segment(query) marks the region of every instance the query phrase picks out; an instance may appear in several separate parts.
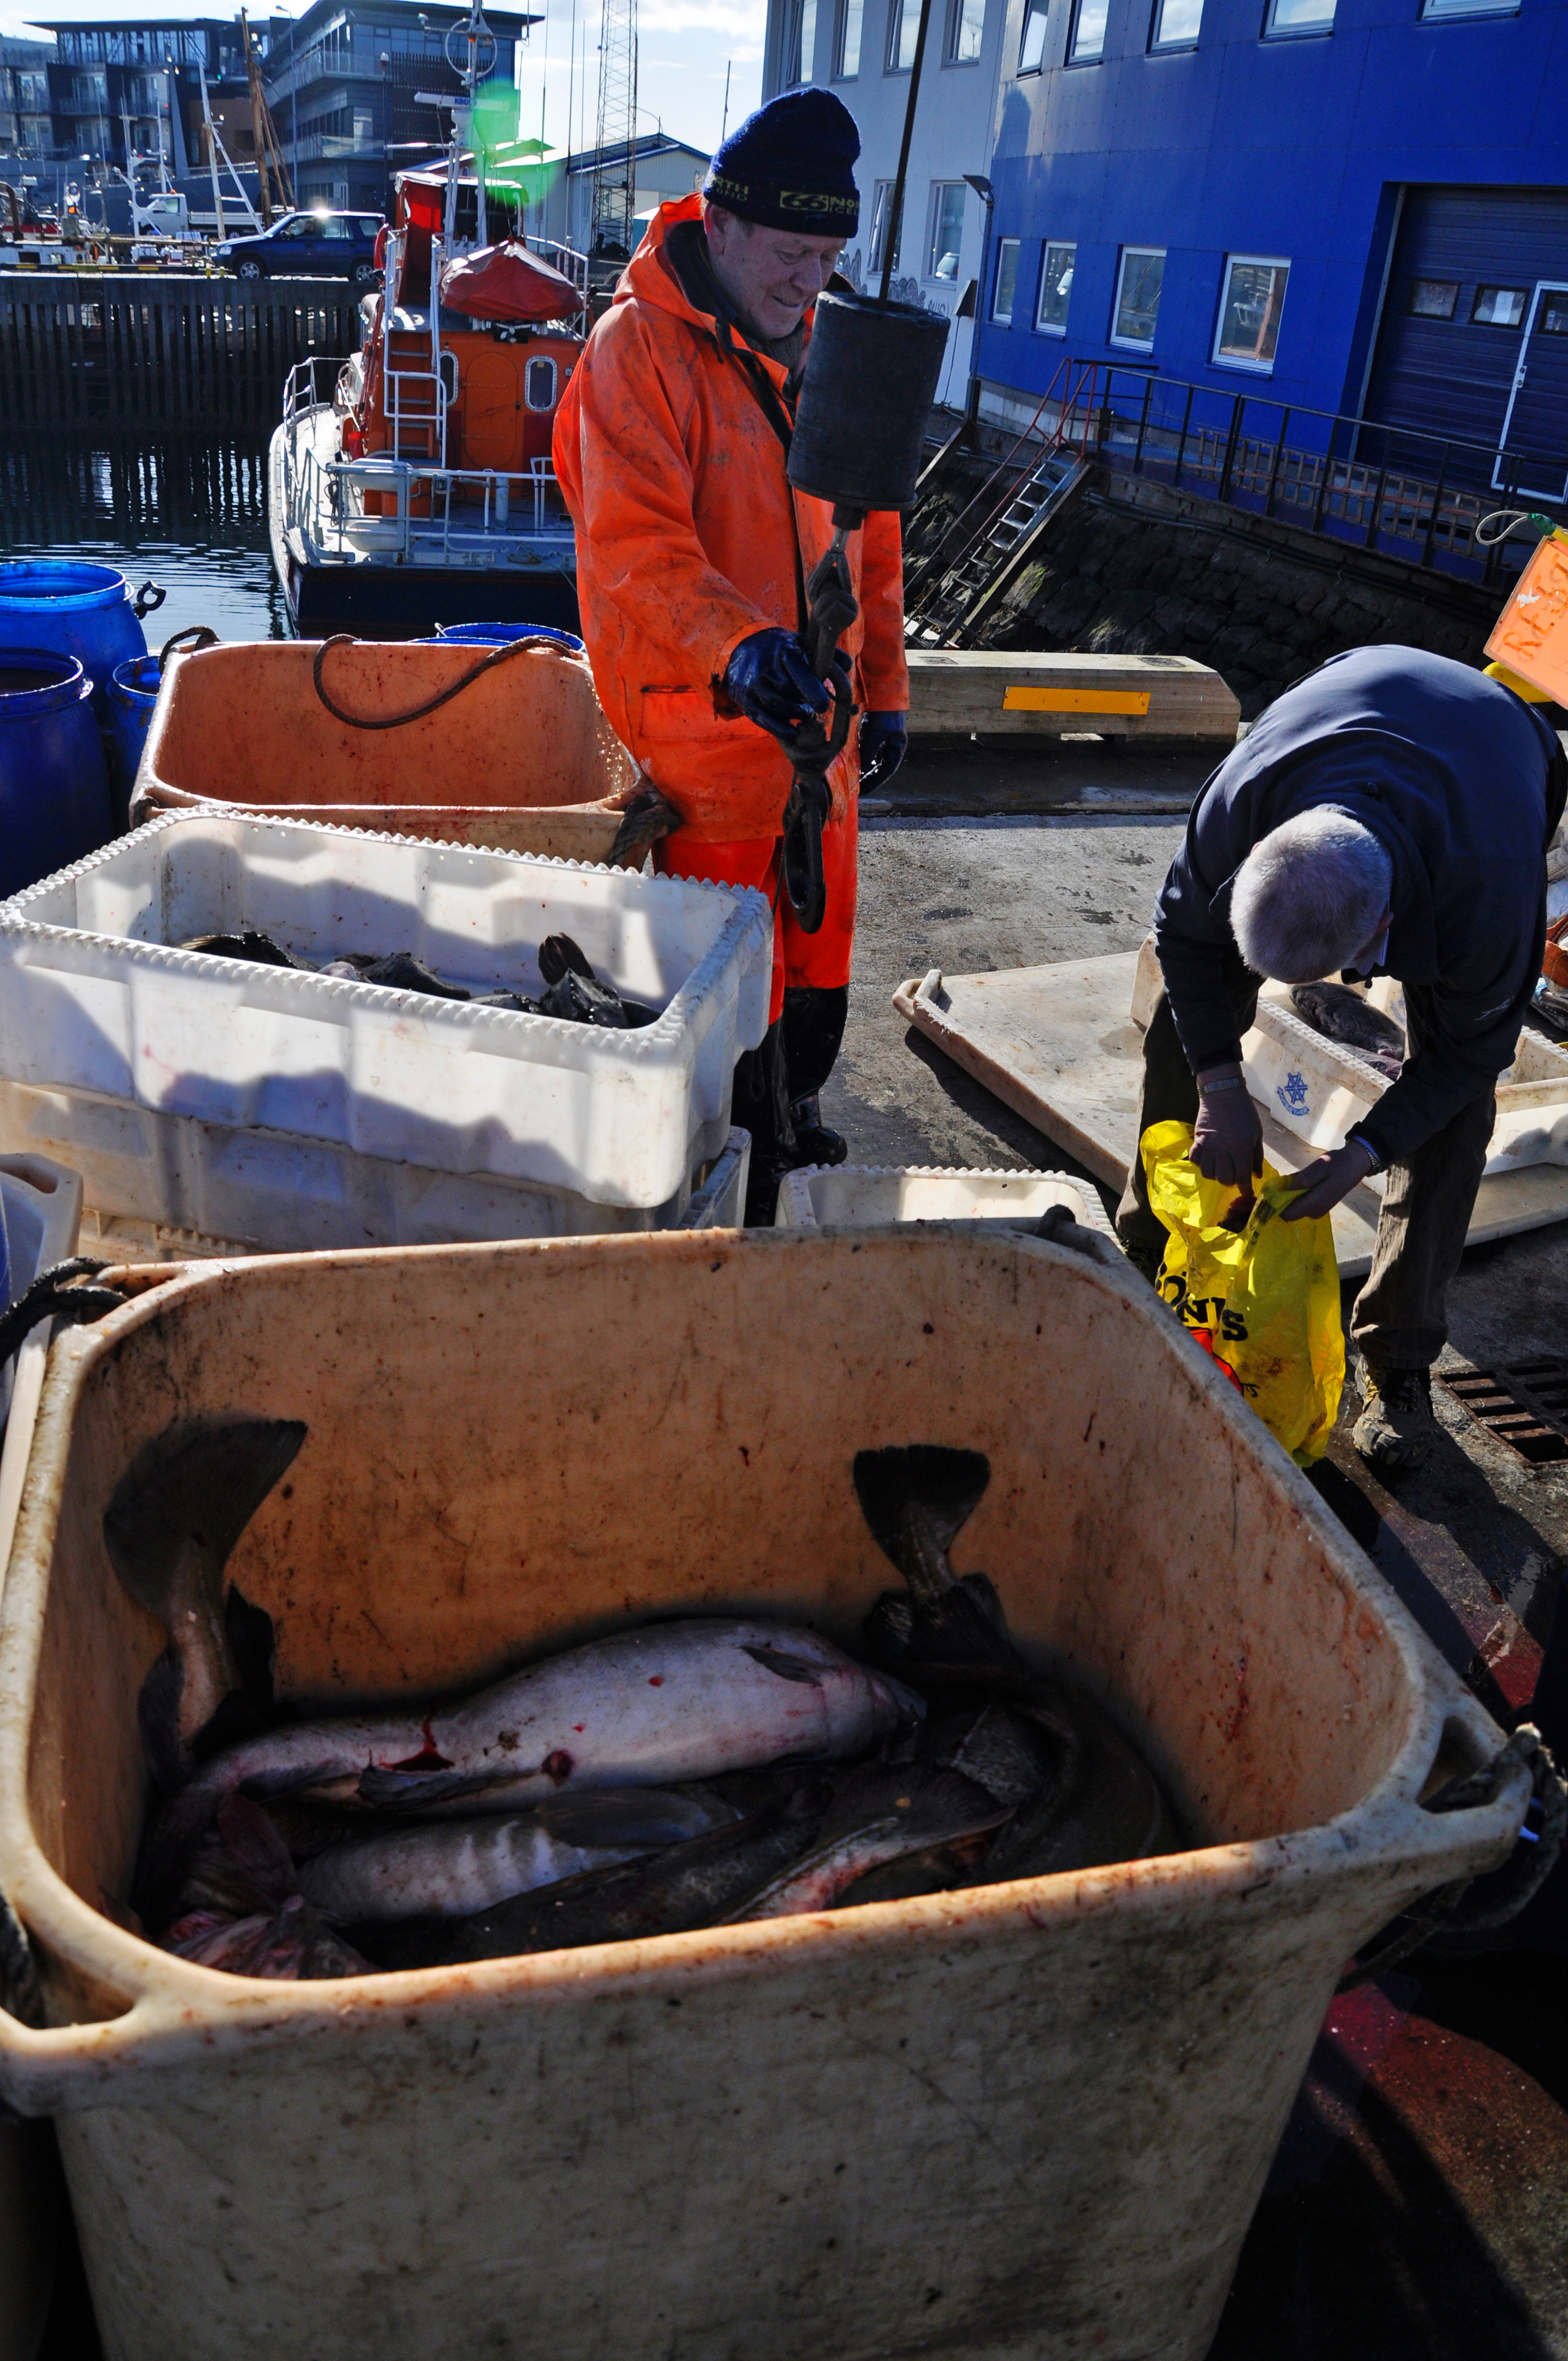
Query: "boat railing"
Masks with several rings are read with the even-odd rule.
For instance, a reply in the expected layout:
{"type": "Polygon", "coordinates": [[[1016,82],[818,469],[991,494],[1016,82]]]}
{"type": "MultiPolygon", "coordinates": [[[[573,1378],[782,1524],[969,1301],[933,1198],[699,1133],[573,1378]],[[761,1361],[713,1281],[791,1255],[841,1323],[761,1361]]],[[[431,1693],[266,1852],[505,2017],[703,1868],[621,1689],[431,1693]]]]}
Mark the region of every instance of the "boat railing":
{"type": "Polygon", "coordinates": [[[530,234],[524,241],[529,250],[537,254],[566,277],[582,296],[585,310],[588,301],[588,258],[568,245],[530,234]]]}
{"type": "Polygon", "coordinates": [[[554,471],[548,458],[533,458],[521,474],[447,467],[385,457],[323,459],[301,434],[291,439],[292,466],[285,465],[284,483],[288,522],[316,555],[438,565],[492,562],[522,536],[571,552],[574,533],[561,501],[554,471]]]}

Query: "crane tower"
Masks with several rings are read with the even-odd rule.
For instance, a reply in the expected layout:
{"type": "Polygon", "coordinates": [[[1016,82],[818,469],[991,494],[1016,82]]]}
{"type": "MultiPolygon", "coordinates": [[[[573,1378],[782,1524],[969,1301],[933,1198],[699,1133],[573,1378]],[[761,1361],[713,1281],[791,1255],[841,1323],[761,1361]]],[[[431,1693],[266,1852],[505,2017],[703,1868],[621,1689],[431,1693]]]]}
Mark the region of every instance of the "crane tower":
{"type": "MultiPolygon", "coordinates": [[[[635,245],[635,128],[637,111],[637,0],[603,0],[599,52],[596,162],[593,181],[589,251],[593,262],[617,266],[630,258],[635,245]]],[[[596,274],[602,279],[618,275],[611,271],[596,274]]]]}

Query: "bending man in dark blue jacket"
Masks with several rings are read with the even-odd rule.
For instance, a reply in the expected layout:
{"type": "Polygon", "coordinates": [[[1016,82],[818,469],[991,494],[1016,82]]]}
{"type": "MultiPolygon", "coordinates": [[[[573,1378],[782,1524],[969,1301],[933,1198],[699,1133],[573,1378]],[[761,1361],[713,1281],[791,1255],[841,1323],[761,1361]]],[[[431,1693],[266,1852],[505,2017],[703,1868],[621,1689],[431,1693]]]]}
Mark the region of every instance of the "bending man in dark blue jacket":
{"type": "MultiPolygon", "coordinates": [[[[1460,1259],[1495,1120],[1494,1083],[1510,1062],[1541,968],[1545,931],[1544,849],[1563,813],[1568,770],[1555,732],[1516,694],[1465,665],[1404,647],[1370,647],[1339,656],[1277,699],[1203,788],[1157,905],[1156,942],[1166,987],[1147,1030],[1139,1130],[1167,1118],[1195,1122],[1193,1160],[1209,1178],[1243,1185],[1262,1167],[1261,1122],[1242,1077],[1240,1037],[1252,1024],[1262,977],[1299,983],[1333,974],[1390,973],[1405,986],[1408,1055],[1398,1078],[1340,1147],[1302,1168],[1305,1191],[1286,1218],[1324,1214],[1371,1172],[1387,1173],[1374,1262],[1352,1316],[1364,1410],[1354,1437],[1361,1455],[1381,1468],[1418,1466],[1431,1440],[1430,1369],[1446,1340],[1446,1289],[1460,1259]]],[[[1166,1242],[1136,1159],[1116,1224],[1132,1257],[1152,1274],[1166,1242]]]]}

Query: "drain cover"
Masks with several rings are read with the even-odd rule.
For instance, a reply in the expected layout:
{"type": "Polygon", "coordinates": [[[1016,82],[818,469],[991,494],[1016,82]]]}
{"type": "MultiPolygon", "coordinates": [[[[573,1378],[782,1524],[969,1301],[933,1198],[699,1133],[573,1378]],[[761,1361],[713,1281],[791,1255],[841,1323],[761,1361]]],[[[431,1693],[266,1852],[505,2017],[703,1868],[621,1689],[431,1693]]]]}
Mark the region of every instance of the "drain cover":
{"type": "Polygon", "coordinates": [[[1440,1374],[1440,1381],[1491,1433],[1515,1449],[1529,1463],[1539,1465],[1568,1460],[1568,1359],[1559,1356],[1542,1356],[1492,1369],[1477,1367],[1462,1367],[1440,1374]]]}

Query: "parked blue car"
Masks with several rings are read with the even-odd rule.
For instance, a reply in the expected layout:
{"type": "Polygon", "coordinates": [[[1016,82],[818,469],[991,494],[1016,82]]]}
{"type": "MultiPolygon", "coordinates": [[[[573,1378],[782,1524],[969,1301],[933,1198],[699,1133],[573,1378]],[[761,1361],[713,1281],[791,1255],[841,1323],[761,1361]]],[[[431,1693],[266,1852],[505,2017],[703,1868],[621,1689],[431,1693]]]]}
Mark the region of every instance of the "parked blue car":
{"type": "Polygon", "coordinates": [[[264,233],[223,240],[216,248],[217,264],[245,280],[268,277],[325,274],[345,278],[356,286],[368,285],[377,276],[375,244],[383,221],[378,214],[321,211],[297,211],[277,221],[264,233]]]}

